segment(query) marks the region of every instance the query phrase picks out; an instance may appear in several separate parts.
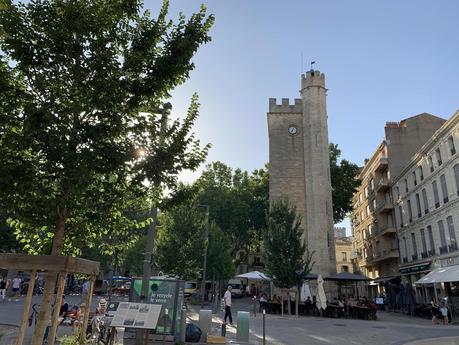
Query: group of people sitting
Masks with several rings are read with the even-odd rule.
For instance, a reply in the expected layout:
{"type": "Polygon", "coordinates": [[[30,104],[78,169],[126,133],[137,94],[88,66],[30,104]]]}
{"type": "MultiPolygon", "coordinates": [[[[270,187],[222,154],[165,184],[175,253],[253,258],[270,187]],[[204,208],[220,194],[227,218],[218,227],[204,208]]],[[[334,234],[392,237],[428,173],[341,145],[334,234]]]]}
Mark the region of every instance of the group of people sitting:
{"type": "MultiPolygon", "coordinates": [[[[331,308],[322,309],[322,315],[333,317],[347,317],[351,316],[361,318],[375,318],[378,307],[374,302],[365,297],[361,297],[354,299],[339,298],[335,297],[331,302],[327,301],[327,306],[331,308]],[[353,310],[353,307],[358,307],[357,310],[353,310]]],[[[270,300],[264,292],[258,297],[260,307],[260,311],[265,310],[269,313],[281,313],[282,304],[280,296],[274,295],[270,300]]],[[[321,315],[320,311],[317,306],[316,296],[308,296],[304,303],[300,303],[300,313],[307,315],[321,315]]],[[[284,300],[284,312],[288,301],[284,300]]],[[[291,307],[294,308],[294,301],[291,301],[291,307]]]]}
{"type": "MultiPolygon", "coordinates": [[[[83,324],[83,320],[86,307],[86,303],[81,303],[78,307],[78,305],[71,306],[73,307],[69,309],[69,304],[65,301],[65,296],[63,296],[59,314],[59,325],[74,326],[78,326],[83,324]]],[[[103,297],[99,302],[95,314],[90,312],[90,318],[91,316],[94,322],[94,316],[105,316],[106,312],[107,305],[107,301],[103,297]]]]}

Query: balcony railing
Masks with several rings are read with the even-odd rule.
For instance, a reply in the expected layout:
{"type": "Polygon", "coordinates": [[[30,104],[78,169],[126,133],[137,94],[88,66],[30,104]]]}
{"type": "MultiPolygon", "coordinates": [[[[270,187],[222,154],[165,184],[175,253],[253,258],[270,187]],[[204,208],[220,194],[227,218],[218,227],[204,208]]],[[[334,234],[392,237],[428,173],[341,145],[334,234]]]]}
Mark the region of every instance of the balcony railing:
{"type": "Polygon", "coordinates": [[[379,180],[376,187],[376,191],[379,193],[381,193],[385,192],[390,188],[389,183],[389,181],[385,178],[383,178],[379,180]]]}
{"type": "Polygon", "coordinates": [[[382,228],[378,231],[377,230],[377,235],[386,236],[392,236],[396,234],[396,229],[395,227],[391,225],[388,225],[382,228]]]}
{"type": "Polygon", "coordinates": [[[388,167],[388,159],[384,157],[382,157],[378,160],[375,171],[376,170],[378,172],[384,172],[388,167]]]}
{"type": "Polygon", "coordinates": [[[447,246],[443,246],[439,248],[440,255],[443,254],[444,254],[448,253],[448,249],[447,246]]]}
{"type": "Polygon", "coordinates": [[[377,212],[384,213],[388,213],[392,211],[393,210],[393,206],[392,202],[388,201],[389,200],[385,200],[377,204],[376,208],[377,212]]]}

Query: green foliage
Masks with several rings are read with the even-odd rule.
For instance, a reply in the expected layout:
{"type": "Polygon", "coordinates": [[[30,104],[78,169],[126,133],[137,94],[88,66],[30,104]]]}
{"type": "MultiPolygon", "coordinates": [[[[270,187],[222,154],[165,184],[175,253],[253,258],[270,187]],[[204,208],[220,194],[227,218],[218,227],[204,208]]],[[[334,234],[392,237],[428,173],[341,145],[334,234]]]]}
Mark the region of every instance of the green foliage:
{"type": "Polygon", "coordinates": [[[205,214],[202,210],[197,208],[196,204],[189,202],[175,207],[168,212],[160,215],[155,242],[155,260],[157,265],[164,273],[177,275],[186,280],[190,280],[197,279],[200,275],[203,263],[202,256],[204,249],[205,214]]]}
{"type": "Polygon", "coordinates": [[[360,182],[357,178],[360,171],[359,167],[355,164],[351,163],[344,159],[338,162],[341,152],[336,144],[330,143],[329,147],[330,163],[330,169],[332,190],[333,208],[333,212],[334,222],[337,223],[341,222],[352,209],[352,198],[360,182]]]}
{"type": "Polygon", "coordinates": [[[119,266],[123,267],[122,273],[127,272],[130,274],[137,276],[141,276],[143,272],[143,264],[144,256],[146,245],[146,237],[144,236],[137,240],[134,245],[130,247],[126,250],[125,255],[119,266]]]}
{"type": "Polygon", "coordinates": [[[215,222],[230,240],[232,257],[240,249],[258,245],[262,240],[262,231],[265,227],[265,215],[269,202],[269,191],[268,184],[269,180],[267,168],[256,170],[251,174],[240,169],[233,169],[221,162],[215,162],[207,166],[201,177],[190,186],[180,185],[172,199],[165,203],[165,209],[192,199],[196,200],[197,204],[209,205],[211,222],[215,222]]]}
{"type": "Polygon", "coordinates": [[[209,227],[209,243],[207,255],[207,272],[208,276],[215,280],[224,280],[229,279],[235,275],[235,267],[230,254],[231,248],[229,238],[214,222],[209,227]]]}
{"type": "Polygon", "coordinates": [[[267,231],[264,242],[267,272],[274,278],[275,285],[281,288],[289,288],[300,285],[307,274],[309,274],[314,264],[312,260],[313,252],[309,253],[305,244],[301,239],[302,234],[300,229],[301,217],[297,215],[295,207],[291,206],[287,200],[282,199],[272,203],[271,207],[267,215],[267,231]]]}
{"type": "Polygon", "coordinates": [[[128,247],[141,235],[148,220],[129,217],[126,211],[145,210],[149,199],[158,199],[164,186],[173,187],[181,170],[197,168],[205,159],[209,146],[202,147],[191,131],[199,114],[197,97],[193,95],[187,116],[181,121],[167,122],[165,111],[157,110],[173,88],[186,80],[194,66],[191,59],[200,45],[210,41],[208,33],[213,21],[213,16],[207,16],[204,8],[186,20],[182,15],[176,24],[166,19],[168,8],[167,0],[155,18],[149,12],[141,13],[142,1],[100,0],[76,1],[43,0],[16,4],[6,1],[0,11],[0,141],[0,206],[6,213],[9,226],[15,229],[17,238],[25,250],[31,253],[79,254],[81,248],[97,246],[104,254],[112,253],[116,242],[128,247]],[[140,157],[139,150],[146,153],[140,157]]]}

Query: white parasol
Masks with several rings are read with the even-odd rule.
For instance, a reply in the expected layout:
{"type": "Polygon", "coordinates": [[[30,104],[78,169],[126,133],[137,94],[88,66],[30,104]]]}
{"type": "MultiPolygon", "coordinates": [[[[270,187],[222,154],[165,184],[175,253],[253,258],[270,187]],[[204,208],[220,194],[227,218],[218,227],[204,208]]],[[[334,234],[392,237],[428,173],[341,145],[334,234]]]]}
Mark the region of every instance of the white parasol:
{"type": "Polygon", "coordinates": [[[317,294],[316,305],[319,310],[323,309],[325,310],[327,306],[326,301],[326,297],[323,285],[324,281],[321,274],[319,274],[317,280],[318,285],[317,288],[317,294]]]}
{"type": "Polygon", "coordinates": [[[263,273],[258,271],[252,271],[243,274],[237,275],[236,278],[243,278],[251,280],[262,280],[269,281],[272,279],[263,273]]]}

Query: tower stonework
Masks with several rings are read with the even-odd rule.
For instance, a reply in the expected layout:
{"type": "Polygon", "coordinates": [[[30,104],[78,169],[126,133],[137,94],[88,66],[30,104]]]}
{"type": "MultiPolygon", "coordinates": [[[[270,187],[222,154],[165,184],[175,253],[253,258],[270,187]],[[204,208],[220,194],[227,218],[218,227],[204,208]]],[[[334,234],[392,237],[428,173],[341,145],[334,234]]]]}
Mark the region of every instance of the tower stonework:
{"type": "Polygon", "coordinates": [[[310,252],[315,251],[313,258],[315,262],[312,272],[327,276],[336,272],[333,225],[333,216],[329,159],[329,150],[326,102],[325,75],[317,71],[312,70],[301,76],[301,99],[295,99],[293,104],[289,104],[289,99],[283,99],[280,105],[276,103],[276,99],[270,98],[268,117],[270,175],[269,185],[270,201],[285,197],[295,206],[302,219],[303,238],[310,252]]]}

